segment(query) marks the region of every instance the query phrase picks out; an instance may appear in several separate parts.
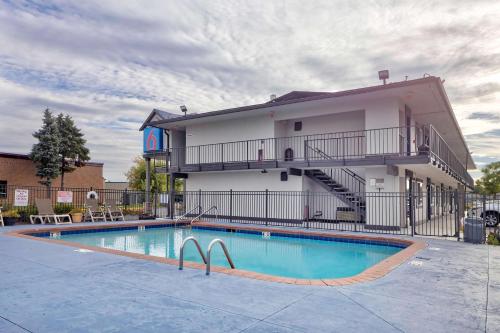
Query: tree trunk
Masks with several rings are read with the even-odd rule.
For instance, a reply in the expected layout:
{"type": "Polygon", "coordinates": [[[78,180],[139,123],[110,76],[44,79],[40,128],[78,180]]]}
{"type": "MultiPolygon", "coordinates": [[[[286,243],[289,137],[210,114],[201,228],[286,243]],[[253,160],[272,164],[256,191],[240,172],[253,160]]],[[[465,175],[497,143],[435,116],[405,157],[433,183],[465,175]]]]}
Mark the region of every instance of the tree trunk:
{"type": "Polygon", "coordinates": [[[47,179],[46,185],[47,189],[47,199],[51,199],[51,182],[47,179]]]}
{"type": "Polygon", "coordinates": [[[63,190],[64,190],[64,183],[65,167],[65,159],[63,155],[61,163],[61,178],[60,189],[63,190]]]}
{"type": "Polygon", "coordinates": [[[61,183],[60,185],[62,191],[64,188],[64,173],[65,175],[64,171],[61,171],[61,183]]]}

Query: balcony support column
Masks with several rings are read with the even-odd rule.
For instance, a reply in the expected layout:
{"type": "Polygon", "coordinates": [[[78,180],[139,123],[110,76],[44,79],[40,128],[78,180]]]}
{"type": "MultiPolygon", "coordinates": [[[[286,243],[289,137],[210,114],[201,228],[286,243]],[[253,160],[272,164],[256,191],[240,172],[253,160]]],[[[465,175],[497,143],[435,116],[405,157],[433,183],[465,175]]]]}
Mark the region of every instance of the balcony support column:
{"type": "Polygon", "coordinates": [[[168,183],[169,189],[169,193],[168,198],[169,198],[168,202],[169,206],[169,215],[170,219],[173,219],[175,214],[175,177],[174,173],[170,173],[168,179],[169,177],[169,185],[168,183]]]}
{"type": "Polygon", "coordinates": [[[146,168],[145,197],[145,201],[146,205],[145,210],[146,213],[150,213],[151,211],[151,162],[151,158],[145,156],[146,168]]]}

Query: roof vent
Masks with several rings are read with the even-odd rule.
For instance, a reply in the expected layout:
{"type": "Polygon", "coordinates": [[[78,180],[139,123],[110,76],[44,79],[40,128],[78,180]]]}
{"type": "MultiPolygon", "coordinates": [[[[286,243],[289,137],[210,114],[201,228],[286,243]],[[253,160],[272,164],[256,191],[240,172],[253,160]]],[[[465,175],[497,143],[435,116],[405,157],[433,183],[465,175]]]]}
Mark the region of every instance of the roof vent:
{"type": "Polygon", "coordinates": [[[270,97],[270,101],[274,101],[276,99],[276,95],[275,94],[271,94],[270,97]]]}
{"type": "Polygon", "coordinates": [[[389,70],[382,70],[378,72],[379,80],[383,80],[383,83],[385,86],[386,82],[386,81],[389,77],[389,70]]]}

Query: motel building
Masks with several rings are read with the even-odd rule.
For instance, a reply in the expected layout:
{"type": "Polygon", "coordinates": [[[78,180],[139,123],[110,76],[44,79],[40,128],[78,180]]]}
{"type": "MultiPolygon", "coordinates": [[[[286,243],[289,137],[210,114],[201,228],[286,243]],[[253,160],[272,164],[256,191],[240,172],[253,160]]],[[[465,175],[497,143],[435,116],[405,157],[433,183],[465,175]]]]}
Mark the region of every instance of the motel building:
{"type": "Polygon", "coordinates": [[[345,223],[355,223],[365,230],[399,230],[425,224],[451,216],[463,217],[463,193],[473,186],[473,180],[467,170],[476,168],[454,114],[441,79],[432,75],[422,78],[373,86],[337,92],[293,91],[262,103],[196,114],[187,112],[182,116],[154,109],[140,128],[144,133],[144,154],[148,167],[148,180],[151,172],[168,173],[172,179],[184,179],[185,190],[182,208],[175,200],[170,200],[165,214],[172,218],[192,210],[202,212],[216,205],[219,218],[238,216],[240,220],[259,218],[261,211],[265,210],[266,218],[276,221],[287,220],[298,222],[309,221],[338,222],[340,214],[345,223]],[[271,195],[273,199],[264,206],[251,202],[251,192],[258,196],[271,195]]]}

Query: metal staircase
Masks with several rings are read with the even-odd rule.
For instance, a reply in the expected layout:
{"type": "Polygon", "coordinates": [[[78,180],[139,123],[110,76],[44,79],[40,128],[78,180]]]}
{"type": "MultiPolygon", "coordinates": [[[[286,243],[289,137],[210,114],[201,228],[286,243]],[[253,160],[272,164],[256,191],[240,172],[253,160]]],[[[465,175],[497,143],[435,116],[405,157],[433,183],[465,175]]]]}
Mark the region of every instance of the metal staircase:
{"type": "Polygon", "coordinates": [[[306,170],[304,174],[334,195],[350,208],[354,210],[358,216],[358,221],[363,221],[366,214],[366,203],[364,195],[365,189],[365,180],[350,169],[344,168],[335,169],[319,170],[321,169],[306,170]]]}

